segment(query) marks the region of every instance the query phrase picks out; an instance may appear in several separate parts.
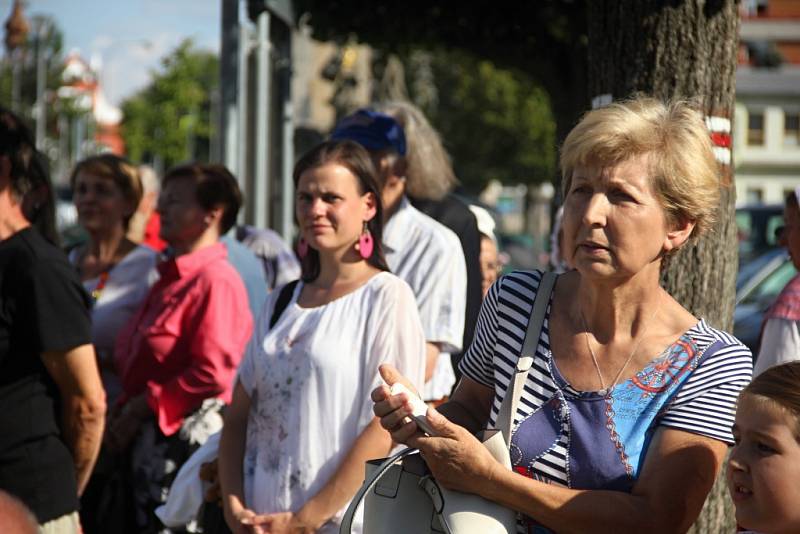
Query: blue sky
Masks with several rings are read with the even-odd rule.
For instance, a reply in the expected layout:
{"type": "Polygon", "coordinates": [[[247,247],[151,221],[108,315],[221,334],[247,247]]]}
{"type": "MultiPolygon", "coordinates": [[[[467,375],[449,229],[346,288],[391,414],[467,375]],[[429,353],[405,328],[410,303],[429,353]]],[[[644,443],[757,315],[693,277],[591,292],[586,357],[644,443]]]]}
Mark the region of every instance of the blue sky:
{"type": "MultiPolygon", "coordinates": [[[[159,59],[170,52],[183,38],[192,37],[197,45],[205,49],[218,51],[220,38],[220,0],[27,0],[26,15],[49,14],[55,19],[63,32],[65,53],[77,48],[86,60],[99,59],[102,65],[101,78],[106,96],[111,103],[117,104],[148,82],[151,70],[159,69],[159,59]]],[[[4,23],[11,10],[12,0],[0,0],[0,16],[4,23]]]]}

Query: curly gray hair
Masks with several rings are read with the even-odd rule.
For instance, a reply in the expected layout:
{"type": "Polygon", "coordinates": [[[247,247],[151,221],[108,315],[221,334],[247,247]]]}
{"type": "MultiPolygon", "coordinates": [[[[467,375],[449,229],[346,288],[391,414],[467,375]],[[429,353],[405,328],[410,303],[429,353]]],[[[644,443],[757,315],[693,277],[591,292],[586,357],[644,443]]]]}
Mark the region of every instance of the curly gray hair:
{"type": "Polygon", "coordinates": [[[404,130],[407,145],[406,164],[406,193],[413,198],[439,200],[449,193],[458,182],[452,167],[450,156],[443,146],[438,133],[419,109],[409,102],[394,101],[378,104],[376,110],[386,114],[398,121],[404,130]]]}

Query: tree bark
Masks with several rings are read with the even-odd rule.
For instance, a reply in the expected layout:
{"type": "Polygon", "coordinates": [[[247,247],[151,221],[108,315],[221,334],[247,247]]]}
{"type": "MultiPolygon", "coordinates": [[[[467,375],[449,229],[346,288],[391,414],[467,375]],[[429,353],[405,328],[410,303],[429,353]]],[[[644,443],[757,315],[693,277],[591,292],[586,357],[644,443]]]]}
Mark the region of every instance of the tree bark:
{"type": "MultiPolygon", "coordinates": [[[[589,94],[600,102],[627,97],[639,92],[663,99],[690,99],[696,101],[706,117],[719,117],[732,122],[734,106],[735,80],[739,22],[737,1],[733,0],[597,0],[588,3],[589,94]]],[[[662,285],[695,316],[703,317],[713,326],[727,330],[732,327],[738,254],[734,211],[735,202],[730,151],[718,137],[716,153],[720,162],[720,181],[721,197],[715,230],[678,253],[663,270],[662,285]]],[[[719,477],[692,532],[734,532],[733,509],[724,486],[724,477],[719,477]]],[[[726,122],[714,120],[715,127],[726,122]]]]}

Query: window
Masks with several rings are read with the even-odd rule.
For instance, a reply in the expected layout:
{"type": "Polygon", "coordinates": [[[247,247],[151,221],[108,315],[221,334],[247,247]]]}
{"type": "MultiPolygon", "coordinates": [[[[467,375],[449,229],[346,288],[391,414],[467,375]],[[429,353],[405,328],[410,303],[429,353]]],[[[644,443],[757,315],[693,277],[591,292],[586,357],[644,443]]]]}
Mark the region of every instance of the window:
{"type": "Polygon", "coordinates": [[[763,191],[759,188],[748,188],[746,191],[746,202],[749,204],[761,204],[763,201],[763,191]]]}
{"type": "Polygon", "coordinates": [[[784,116],[784,146],[800,146],[800,112],[787,112],[784,116]]]}
{"type": "Polygon", "coordinates": [[[748,115],[747,145],[760,146],[764,144],[764,116],[763,112],[758,112],[751,111],[748,115]]]}

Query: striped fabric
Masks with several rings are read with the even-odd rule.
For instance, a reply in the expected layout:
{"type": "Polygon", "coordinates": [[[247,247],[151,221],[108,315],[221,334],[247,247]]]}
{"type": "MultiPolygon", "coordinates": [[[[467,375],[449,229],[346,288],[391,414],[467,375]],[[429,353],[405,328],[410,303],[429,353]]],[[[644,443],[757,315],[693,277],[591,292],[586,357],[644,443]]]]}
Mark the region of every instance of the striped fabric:
{"type": "MultiPolygon", "coordinates": [[[[731,432],[738,393],[752,378],[752,357],[749,350],[731,335],[710,327],[702,320],[683,335],[680,340],[632,378],[617,385],[612,392],[613,401],[605,402],[596,421],[581,416],[575,406],[595,393],[575,391],[561,378],[552,360],[549,342],[549,306],[537,349],[534,364],[528,376],[515,417],[511,453],[515,470],[532,478],[571,487],[629,490],[637,475],[653,430],[656,426],[666,426],[709,437],[731,444],[733,440],[731,432]],[[593,429],[588,437],[598,440],[597,449],[591,449],[590,456],[605,446],[610,457],[618,458],[620,474],[610,472],[604,481],[602,473],[588,473],[586,458],[576,458],[581,444],[586,442],[587,421],[593,429]],[[634,406],[638,403],[643,414],[634,423],[613,413],[615,408],[634,406]],[[531,451],[517,450],[544,433],[554,437],[542,450],[531,451]],[[681,365],[674,379],[668,380],[652,371],[676,362],[681,365]],[[535,419],[541,430],[531,431],[530,421],[535,419]],[[569,464],[571,460],[584,466],[582,470],[569,464]],[[528,425],[526,437],[519,430],[528,425]],[[575,434],[581,429],[584,436],[575,434]]],[[[490,290],[482,307],[473,343],[460,364],[461,371],[470,378],[496,390],[489,423],[494,423],[521,350],[529,316],[541,275],[539,271],[517,271],[502,277],[490,290]]]]}

